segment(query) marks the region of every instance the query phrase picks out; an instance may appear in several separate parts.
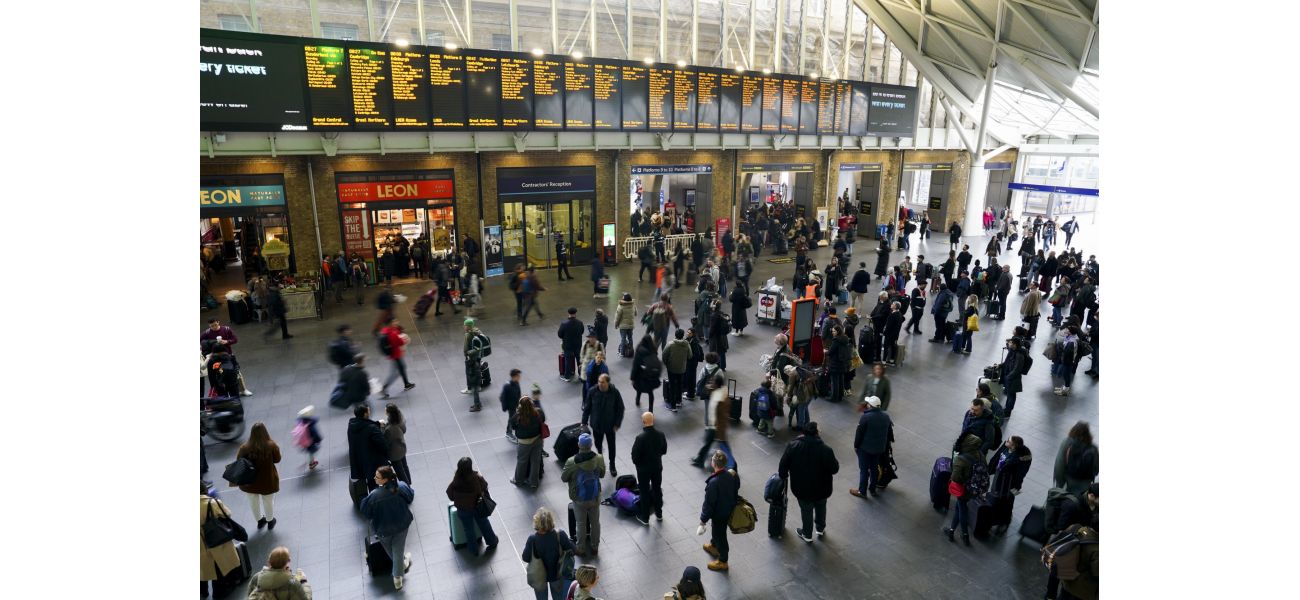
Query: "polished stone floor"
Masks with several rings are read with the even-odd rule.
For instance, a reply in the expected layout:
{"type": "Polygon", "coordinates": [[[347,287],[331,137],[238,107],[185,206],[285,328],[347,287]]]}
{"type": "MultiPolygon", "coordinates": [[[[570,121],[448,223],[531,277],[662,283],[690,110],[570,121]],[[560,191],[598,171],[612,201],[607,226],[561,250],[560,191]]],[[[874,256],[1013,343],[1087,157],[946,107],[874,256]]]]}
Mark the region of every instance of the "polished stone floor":
{"type": "MultiPolygon", "coordinates": [[[[254,563],[262,563],[272,546],[285,545],[292,549],[295,567],[306,569],[318,598],[531,598],[520,556],[537,506],[549,506],[562,517],[568,494],[553,460],[539,491],[510,486],[516,448],[503,438],[505,418],[495,398],[511,367],[522,368],[524,385],[540,382],[552,430],[580,419],[578,386],[560,381],[556,375],[557,327],[567,306],[575,306],[586,323],[600,306],[612,316],[618,294],[629,290],[643,306],[653,293],[653,285],[636,283],[636,264],[624,263],[612,269],[613,298],[593,299],[585,267],[572,269],[580,279],[560,284],[552,271],[542,272],[544,318],[519,328],[512,319],[513,301],[502,277],[488,282],[480,325],[493,338],[492,388],[484,392],[484,412],[468,413],[461,355],[461,316],[416,320],[410,310],[428,282],[396,286],[408,299],[397,311],[412,340],[407,365],[417,388],[394,397],[408,418],[408,458],[416,492],[408,548],[415,561],[403,591],[395,592],[388,577],[372,578],[362,565],[362,538],[367,528],[348,500],[346,424],[351,414],[329,409],[326,401],[337,371],[326,361],[325,348],[339,323],[352,323],[362,339],[376,315],[370,289],[365,307],[328,300],[323,320],[290,321],[293,340],[264,339],[256,322],[235,327],[242,338],[236,349],[253,397],[245,398],[249,421],[263,421],[284,450],[281,491],[275,498],[276,530],[256,532],[245,496],[234,488],[220,494],[253,535],[249,545],[254,563]],[[494,552],[478,558],[449,545],[445,489],[460,456],[472,456],[501,506],[491,519],[502,543],[494,552]],[[289,434],[298,409],[316,404],[324,438],[318,471],[309,473],[289,434]]],[[[742,494],[754,502],[761,520],[756,532],[731,537],[731,572],[725,575],[702,570],[709,598],[919,598],[1033,598],[1041,595],[1046,579],[1035,545],[1012,534],[964,546],[948,542],[939,532],[947,520],[929,505],[926,486],[933,460],[949,451],[983,367],[993,362],[1017,321],[983,321],[970,356],[951,355],[946,345],[926,343],[933,322],[926,316],[924,336],[902,336],[909,349],[906,364],[891,372],[899,479],[877,499],[862,501],[846,493],[858,476],[851,444],[857,417],[852,404],[813,403],[811,412],[842,465],[829,504],[828,537],[808,545],[793,535],[799,519],[795,509],[780,541],[765,536],[767,509],[761,489],[791,437],[783,422],[775,439],[763,438],[746,425],[732,427],[732,445],[742,471],[742,494]]],[[[706,473],[687,464],[701,444],[703,415],[700,403],[688,403],[680,413],[656,412],[670,447],[665,463],[665,520],[646,527],[604,506],[597,596],[610,599],[659,599],[687,565],[705,566],[704,538],[695,535],[706,473]]],[[[1033,350],[1037,359],[1004,435],[1021,435],[1036,458],[1014,510],[1014,523],[1045,497],[1057,444],[1076,419],[1098,422],[1098,383],[1079,371],[1072,397],[1053,396],[1046,359],[1038,357],[1048,336],[1041,332],[1033,350]]],[[[727,362],[745,398],[759,380],[758,356],[768,352],[775,328],[751,324],[745,337],[733,338],[727,362]]],[[[639,425],[628,378],[630,360],[614,357],[610,369],[630,406],[618,442],[620,472],[635,473],[628,456],[639,425]]],[[[206,441],[213,479],[234,456],[236,445],[206,441]]],[[[769,263],[762,255],[754,282],[776,275],[788,283],[793,265],[769,263]]],[[[912,254],[944,255],[947,236],[913,244],[912,254]]],[[[368,340],[372,375],[383,377],[389,368],[368,340]]],[[[857,244],[858,260],[874,263],[873,243],[864,239],[857,244]]],[[[1073,241],[1087,253],[1095,253],[1091,227],[1073,241]]],[[[227,314],[224,307],[201,313],[201,320],[227,314]]],[[[822,248],[813,258],[822,265],[831,251],[822,248]]],[[[689,305],[695,293],[681,293],[677,302],[689,305]]],[[[968,243],[980,250],[986,241],[974,236],[968,243]]],[[[1016,295],[1007,313],[1014,314],[1020,303],[1016,295]]]]}

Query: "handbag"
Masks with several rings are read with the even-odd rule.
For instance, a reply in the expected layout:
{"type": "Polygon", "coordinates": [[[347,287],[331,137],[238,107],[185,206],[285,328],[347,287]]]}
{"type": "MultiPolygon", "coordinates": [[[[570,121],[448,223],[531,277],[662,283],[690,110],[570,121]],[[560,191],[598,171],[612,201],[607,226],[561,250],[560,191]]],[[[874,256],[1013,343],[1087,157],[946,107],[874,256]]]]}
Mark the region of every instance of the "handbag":
{"type": "Polygon", "coordinates": [[[231,518],[224,516],[219,517],[214,515],[211,501],[207,506],[207,514],[202,530],[205,545],[209,548],[215,548],[234,540],[243,542],[248,540],[248,536],[246,530],[231,518]]]}
{"type": "Polygon", "coordinates": [[[497,503],[494,499],[493,500],[485,489],[476,502],[475,509],[477,516],[482,517],[490,517],[497,507],[497,503]]]}
{"type": "Polygon", "coordinates": [[[528,585],[535,590],[545,590],[547,586],[547,575],[546,568],[544,563],[538,554],[534,553],[526,568],[526,580],[528,585]]]}
{"type": "Polygon", "coordinates": [[[234,486],[252,484],[256,477],[256,469],[253,462],[249,458],[245,457],[237,460],[226,466],[223,472],[223,478],[234,486]]]}
{"type": "Polygon", "coordinates": [[[562,580],[572,580],[576,579],[575,574],[575,558],[573,552],[568,550],[564,550],[557,532],[551,532],[556,536],[557,544],[561,549],[561,555],[559,563],[559,575],[562,580]]]}
{"type": "Polygon", "coordinates": [[[546,439],[550,437],[551,432],[549,427],[547,423],[543,422],[541,428],[541,435],[542,439],[546,439]]]}
{"type": "Polygon", "coordinates": [[[966,327],[967,331],[974,332],[979,332],[979,324],[978,315],[973,315],[967,317],[966,323],[966,327]]]}
{"type": "Polygon", "coordinates": [[[965,495],[965,487],[963,484],[953,481],[949,481],[948,492],[952,497],[960,498],[965,495]]]}

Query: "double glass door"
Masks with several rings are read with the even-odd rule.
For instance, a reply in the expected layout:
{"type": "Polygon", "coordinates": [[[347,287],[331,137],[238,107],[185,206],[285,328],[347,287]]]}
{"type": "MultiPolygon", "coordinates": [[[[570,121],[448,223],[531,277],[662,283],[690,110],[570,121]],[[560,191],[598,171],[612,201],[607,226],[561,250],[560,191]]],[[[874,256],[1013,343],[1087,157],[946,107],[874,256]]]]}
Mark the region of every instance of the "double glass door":
{"type": "Polygon", "coordinates": [[[556,243],[562,240],[568,248],[570,265],[585,264],[591,260],[594,252],[591,242],[593,222],[592,199],[577,199],[544,203],[507,202],[502,204],[502,222],[505,239],[505,268],[511,269],[517,264],[530,265],[539,268],[548,268],[558,266],[556,243]]]}

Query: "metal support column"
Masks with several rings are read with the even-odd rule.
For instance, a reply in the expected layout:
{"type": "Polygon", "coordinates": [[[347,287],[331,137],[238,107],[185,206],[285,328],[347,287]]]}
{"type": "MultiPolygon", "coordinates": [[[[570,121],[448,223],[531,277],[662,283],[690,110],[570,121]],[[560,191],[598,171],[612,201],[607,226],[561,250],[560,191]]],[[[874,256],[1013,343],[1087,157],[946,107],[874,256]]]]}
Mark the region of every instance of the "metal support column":
{"type": "Polygon", "coordinates": [[[852,38],[851,33],[853,22],[853,11],[854,5],[853,0],[846,0],[843,42],[841,50],[842,60],[837,72],[838,77],[845,79],[849,78],[849,59],[851,51],[852,38]]]}
{"type": "Polygon", "coordinates": [[[658,36],[658,41],[657,56],[659,62],[666,62],[666,38],[667,24],[668,4],[668,0],[660,0],[660,14],[658,36]]]}
{"type": "Polygon", "coordinates": [[[560,54],[560,48],[558,34],[558,23],[557,0],[550,0],[551,32],[551,54],[560,54]]]}
{"type": "Polygon", "coordinates": [[[808,0],[801,0],[800,5],[800,19],[798,37],[798,62],[793,72],[799,74],[803,74],[805,69],[805,42],[807,15],[807,8],[808,0]]]}
{"type": "Polygon", "coordinates": [[[756,33],[755,32],[756,10],[757,2],[750,1],[748,28],[747,62],[746,64],[748,68],[755,68],[754,59],[756,33]]]}
{"type": "Polygon", "coordinates": [[[509,28],[511,40],[510,49],[516,52],[520,51],[519,42],[517,0],[509,0],[509,28]]]}
{"type": "Polygon", "coordinates": [[[589,11],[589,44],[590,56],[595,57],[597,54],[597,24],[598,18],[596,4],[596,0],[591,0],[589,11]]]}
{"type": "Polygon", "coordinates": [[[864,51],[861,79],[861,81],[869,81],[870,72],[871,52],[874,41],[873,29],[874,25],[870,16],[868,14],[865,28],[864,51]]]}
{"type": "Polygon", "coordinates": [[[257,13],[256,0],[249,0],[249,4],[250,14],[249,18],[251,27],[254,32],[260,33],[261,31],[257,13]]]}
{"type": "Polygon", "coordinates": [[[820,58],[818,62],[818,73],[823,76],[827,76],[829,63],[829,38],[830,2],[827,0],[823,5],[824,11],[821,17],[821,49],[820,58]]]}
{"type": "Polygon", "coordinates": [[[777,7],[775,37],[773,47],[773,70],[779,72],[782,68],[782,50],[784,31],[785,18],[787,9],[786,0],[777,0],[777,7]]]}
{"type": "Polygon", "coordinates": [[[625,58],[628,60],[633,60],[634,53],[633,46],[633,41],[634,37],[633,30],[633,10],[631,0],[625,0],[625,9],[626,31],[627,40],[626,41],[626,54],[625,58]]]}
{"type": "Polygon", "coordinates": [[[374,14],[373,0],[366,0],[365,4],[368,33],[367,41],[371,41],[372,42],[377,41],[376,38],[374,24],[374,14]]]}
{"type": "Polygon", "coordinates": [[[698,38],[699,16],[699,0],[692,0],[691,7],[691,46],[690,50],[691,58],[691,64],[695,65],[699,64],[698,55],[698,38]]]}
{"type": "Polygon", "coordinates": [[[427,37],[425,27],[423,5],[423,0],[416,0],[417,20],[418,25],[417,29],[417,33],[420,39],[414,43],[422,45],[427,44],[427,37]]]}
{"type": "Polygon", "coordinates": [[[465,42],[465,47],[473,47],[472,24],[472,4],[471,0],[464,0],[464,16],[465,24],[464,28],[465,42]]]}
{"type": "Polygon", "coordinates": [[[318,4],[318,0],[308,0],[309,14],[311,22],[313,37],[319,38],[322,37],[322,33],[320,25],[320,21],[318,4]]]}
{"type": "Polygon", "coordinates": [[[727,9],[729,2],[728,0],[722,0],[720,3],[721,14],[720,25],[720,38],[721,42],[719,50],[719,54],[711,64],[725,68],[728,64],[727,59],[727,52],[729,45],[728,35],[727,37],[729,27],[727,9]]]}

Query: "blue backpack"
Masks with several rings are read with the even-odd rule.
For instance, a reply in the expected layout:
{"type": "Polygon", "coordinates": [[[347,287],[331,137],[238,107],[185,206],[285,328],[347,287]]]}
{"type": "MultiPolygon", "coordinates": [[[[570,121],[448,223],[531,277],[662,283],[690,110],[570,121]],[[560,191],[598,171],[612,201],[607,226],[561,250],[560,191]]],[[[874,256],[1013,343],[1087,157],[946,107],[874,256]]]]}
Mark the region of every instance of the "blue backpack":
{"type": "Polygon", "coordinates": [[[601,491],[601,480],[594,470],[579,468],[576,473],[575,484],[576,495],[578,501],[588,502],[599,499],[601,491]]]}
{"type": "Polygon", "coordinates": [[[770,503],[776,502],[780,502],[784,499],[786,492],[786,481],[780,477],[779,473],[774,473],[765,484],[763,496],[764,500],[770,503]]]}
{"type": "Polygon", "coordinates": [[[761,418],[765,418],[769,416],[770,406],[769,393],[765,388],[761,388],[757,391],[756,404],[756,409],[761,418]]]}

